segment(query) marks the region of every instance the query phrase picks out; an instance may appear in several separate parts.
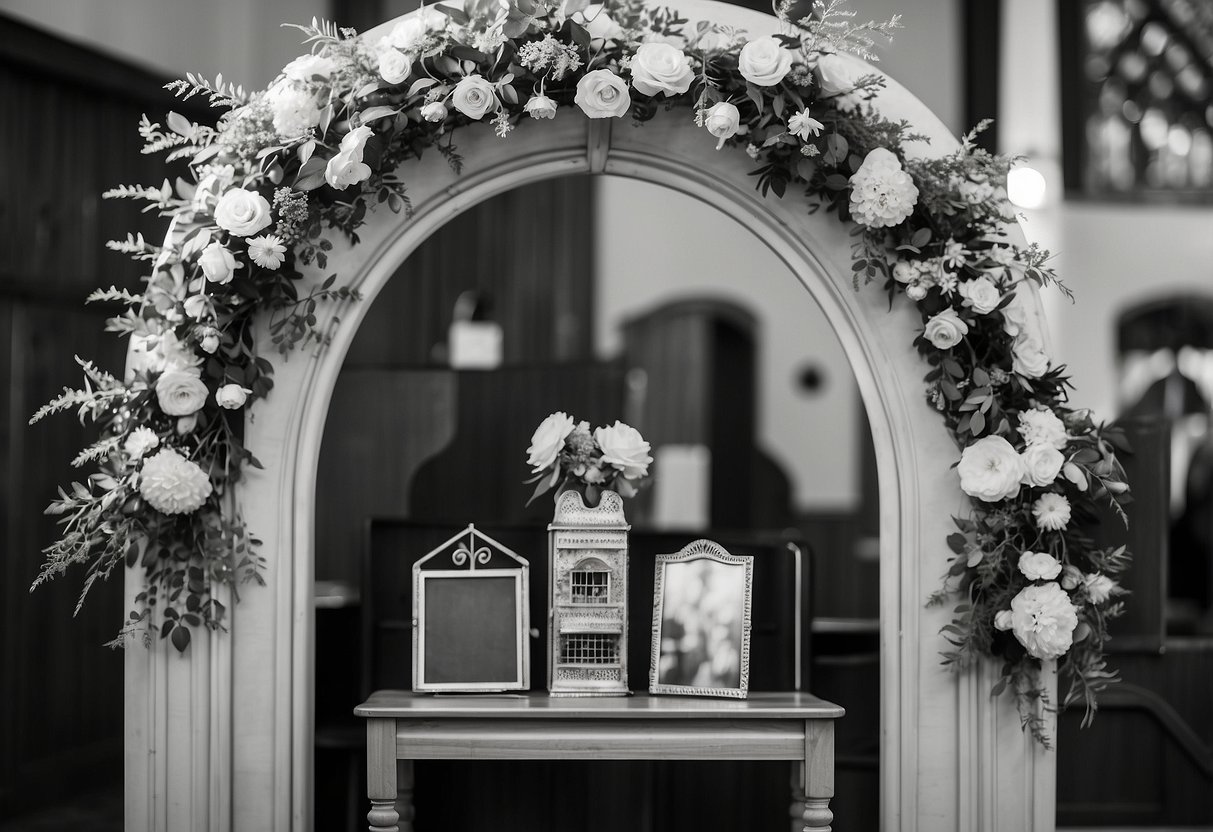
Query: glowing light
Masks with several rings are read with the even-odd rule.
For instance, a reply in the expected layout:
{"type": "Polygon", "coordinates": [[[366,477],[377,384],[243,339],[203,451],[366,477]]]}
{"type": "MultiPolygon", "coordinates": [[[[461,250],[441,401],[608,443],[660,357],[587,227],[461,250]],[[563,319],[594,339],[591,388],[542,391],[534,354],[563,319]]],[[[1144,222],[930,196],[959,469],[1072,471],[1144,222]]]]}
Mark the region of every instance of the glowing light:
{"type": "Polygon", "coordinates": [[[1045,204],[1047,188],[1045,177],[1036,169],[1026,166],[1020,166],[1009,171],[1007,179],[1007,196],[1013,204],[1021,208],[1030,209],[1040,208],[1045,204]]]}

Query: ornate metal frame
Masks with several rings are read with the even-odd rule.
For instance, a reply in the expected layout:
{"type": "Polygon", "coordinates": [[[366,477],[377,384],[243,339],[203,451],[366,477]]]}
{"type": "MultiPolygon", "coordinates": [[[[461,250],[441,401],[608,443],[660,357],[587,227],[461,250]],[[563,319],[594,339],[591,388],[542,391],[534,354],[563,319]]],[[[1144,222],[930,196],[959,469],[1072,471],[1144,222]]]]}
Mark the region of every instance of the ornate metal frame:
{"type": "Polygon", "coordinates": [[[753,570],[753,555],[732,555],[720,545],[704,538],[688,543],[677,554],[660,554],[656,556],[654,575],[654,597],[649,689],[651,694],[697,695],[726,697],[743,699],[747,697],[748,689],[753,570]],[[691,562],[697,560],[709,560],[726,565],[743,568],[744,581],[739,688],[706,688],[658,683],[666,567],[670,564],[691,562]]]}
{"type": "Polygon", "coordinates": [[[413,565],[412,672],[414,692],[487,692],[511,690],[529,690],[530,684],[529,561],[469,524],[466,528],[433,549],[413,565]],[[441,683],[427,682],[424,677],[426,643],[421,622],[425,620],[425,583],[432,579],[474,579],[488,577],[508,577],[514,580],[516,619],[516,678],[512,681],[441,683]],[[442,555],[447,555],[453,568],[423,569],[424,564],[442,555]],[[518,566],[505,568],[489,567],[496,553],[514,561],[518,566]]]}

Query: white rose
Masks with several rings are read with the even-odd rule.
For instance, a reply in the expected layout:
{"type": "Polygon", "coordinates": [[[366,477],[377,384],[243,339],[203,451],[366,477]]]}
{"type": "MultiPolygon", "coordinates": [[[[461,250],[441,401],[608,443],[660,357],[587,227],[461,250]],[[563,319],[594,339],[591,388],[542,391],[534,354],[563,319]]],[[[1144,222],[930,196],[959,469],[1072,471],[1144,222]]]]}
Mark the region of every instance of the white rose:
{"type": "Polygon", "coordinates": [[[203,334],[199,342],[200,349],[209,354],[214,354],[218,349],[220,342],[220,335],[218,331],[213,328],[208,328],[203,334]]]}
{"type": "Polygon", "coordinates": [[[158,447],[160,443],[160,439],[157,433],[149,427],[141,426],[131,431],[124,444],[124,450],[133,458],[140,458],[148,451],[158,447]]]}
{"type": "Polygon", "coordinates": [[[641,93],[648,96],[655,96],[663,92],[666,97],[687,92],[694,77],[689,58],[679,49],[666,43],[650,42],[639,46],[630,63],[632,85],[641,93]]]}
{"type": "Polygon", "coordinates": [[[251,390],[234,383],[229,383],[218,388],[215,393],[215,397],[217,404],[226,409],[238,409],[244,405],[251,390]]]}
{"type": "Polygon", "coordinates": [[[534,432],[527,451],[528,457],[527,464],[532,466],[533,473],[539,473],[552,465],[565,446],[565,441],[576,425],[574,419],[564,412],[554,412],[544,419],[534,432]]]}
{"type": "Polygon", "coordinates": [[[912,214],[918,198],[918,190],[909,174],[905,172],[895,154],[883,147],[877,147],[869,152],[859,168],[850,178],[850,213],[857,222],[870,227],[892,227],[901,223],[912,214]]]}
{"type": "Polygon", "coordinates": [[[322,110],[314,95],[302,86],[287,82],[281,82],[268,90],[265,99],[271,108],[273,127],[280,137],[288,140],[297,138],[307,133],[319,124],[322,110]]]}
{"type": "Polygon", "coordinates": [[[1021,456],[1024,464],[1023,484],[1042,487],[1052,484],[1056,479],[1065,461],[1064,455],[1058,450],[1051,446],[1038,444],[1027,447],[1021,456]]]}
{"type": "Polygon", "coordinates": [[[1013,631],[1017,639],[1026,649],[1029,654],[1039,659],[1057,658],[1067,652],[1072,644],[1073,633],[1077,625],[1077,610],[1065,592],[1055,581],[1042,585],[1032,585],[1025,587],[1011,602],[1013,631]]]}
{"type": "Polygon", "coordinates": [[[771,87],[781,82],[791,69],[793,58],[792,53],[781,45],[776,38],[768,36],[749,41],[742,48],[738,56],[738,70],[747,81],[761,87],[771,87]]]}
{"type": "Polygon", "coordinates": [[[906,293],[909,298],[915,302],[920,301],[926,297],[928,291],[926,286],[920,283],[914,283],[906,287],[906,293]]]}
{"type": "Polygon", "coordinates": [[[1071,518],[1071,507],[1067,498],[1063,495],[1050,492],[1043,495],[1036,500],[1031,508],[1038,527],[1044,530],[1058,531],[1064,529],[1068,524],[1071,518]]]}
{"type": "Polygon", "coordinates": [[[893,266],[893,276],[896,281],[903,284],[910,284],[918,278],[919,274],[919,270],[912,262],[908,261],[900,260],[893,266]]]}
{"type": "Polygon", "coordinates": [[[574,14],[573,19],[585,28],[590,35],[592,39],[611,40],[619,40],[623,38],[625,33],[621,26],[605,11],[603,5],[596,3],[588,6],[583,10],[574,14]]]}
{"type": "Polygon", "coordinates": [[[1004,631],[1012,629],[1013,625],[1013,613],[1009,610],[1003,610],[996,613],[994,621],[995,628],[1000,631],[1004,631]]]}
{"type": "Polygon", "coordinates": [[[524,106],[524,111],[534,119],[550,119],[554,118],[557,108],[557,103],[546,95],[536,94],[530,97],[524,106]]]}
{"type": "Polygon", "coordinates": [[[1051,555],[1045,552],[1024,551],[1018,561],[1018,567],[1021,573],[1029,580],[1053,580],[1062,572],[1062,564],[1051,555]]]}
{"type": "Polygon", "coordinates": [[[413,60],[412,56],[394,48],[389,47],[379,51],[377,68],[381,78],[387,83],[393,85],[401,84],[409,77],[413,60]]]}
{"type": "Polygon", "coordinates": [[[284,75],[292,80],[300,82],[310,82],[317,76],[325,83],[337,67],[337,62],[330,58],[318,55],[308,54],[296,58],[286,65],[282,71],[284,75]]]}
{"type": "Polygon", "coordinates": [[[1018,294],[1014,294],[1011,301],[1002,309],[1004,332],[1013,338],[1017,338],[1026,331],[1028,318],[1027,310],[1018,294]]]}
{"type": "Polygon", "coordinates": [[[474,74],[465,77],[458,82],[452,94],[451,101],[456,110],[468,117],[477,120],[497,108],[498,104],[494,89],[491,83],[479,75],[474,74]]]}
{"type": "Polygon", "coordinates": [[[962,490],[970,496],[989,502],[995,502],[1016,496],[1019,492],[1023,473],[1023,462],[1013,446],[1000,436],[986,436],[964,448],[957,469],[962,490]]]}
{"type": "Polygon", "coordinates": [[[968,326],[959,316],[954,309],[949,307],[928,319],[924,331],[924,336],[937,348],[943,350],[950,349],[960,343],[969,330],[968,326]]]}
{"type": "Polygon", "coordinates": [[[171,449],[165,449],[144,461],[139,484],[140,493],[154,509],[166,514],[189,514],[200,508],[212,492],[213,488],[208,476],[198,465],[171,449]]]}
{"type": "Polygon", "coordinates": [[[271,224],[271,208],[269,203],[261,194],[241,188],[232,188],[225,192],[219,199],[214,212],[214,218],[218,226],[236,236],[249,236],[259,232],[271,224]]]}
{"type": "Polygon", "coordinates": [[[703,113],[704,126],[711,134],[719,139],[716,147],[717,151],[723,146],[724,141],[737,133],[740,119],[740,114],[736,106],[727,102],[719,102],[703,113]]]}
{"type": "Polygon", "coordinates": [[[166,414],[172,416],[189,416],[202,408],[208,395],[207,387],[200,379],[197,370],[190,370],[168,370],[159,377],[156,383],[156,393],[161,410],[166,414]]]}
{"type": "Polygon", "coordinates": [[[435,123],[443,121],[447,114],[445,105],[441,102],[436,101],[424,105],[419,112],[421,116],[426,122],[435,123]]]}
{"type": "Polygon", "coordinates": [[[1028,445],[1042,444],[1051,446],[1060,450],[1065,448],[1069,438],[1064,422],[1051,410],[1031,408],[1020,412],[1018,418],[1018,431],[1028,445]]]}
{"type": "Polygon", "coordinates": [[[816,67],[816,72],[822,94],[827,97],[841,94],[849,91],[853,88],[854,84],[844,59],[833,53],[819,55],[816,67]]]}
{"type": "Polygon", "coordinates": [[[1106,576],[1099,573],[1085,575],[1083,580],[1089,599],[1096,604],[1101,604],[1108,600],[1117,588],[1116,582],[1106,576]]]}
{"type": "Polygon", "coordinates": [[[575,102],[588,118],[600,118],[621,117],[626,114],[631,102],[626,83],[608,69],[599,69],[588,72],[579,80],[576,89],[575,102]]]}
{"type": "Polygon", "coordinates": [[[1002,296],[996,285],[986,277],[979,278],[960,283],[959,290],[965,304],[979,314],[987,314],[993,311],[1001,301],[1002,296]]]}
{"type": "Polygon", "coordinates": [[[361,152],[356,154],[350,151],[341,151],[329,159],[325,171],[325,178],[329,185],[338,190],[343,190],[351,185],[364,181],[370,177],[371,173],[370,167],[361,161],[361,152]]]}
{"type": "Polygon", "coordinates": [[[595,430],[594,437],[603,453],[602,461],[611,465],[622,473],[625,479],[637,479],[647,475],[649,466],[653,460],[649,454],[650,445],[635,428],[616,420],[613,426],[600,427],[595,430]]]}
{"type": "Polygon", "coordinates": [[[1040,342],[1034,338],[1021,337],[1016,340],[1012,347],[1012,370],[1025,378],[1039,378],[1047,372],[1049,365],[1049,358],[1040,342]]]}
{"type": "Polygon", "coordinates": [[[218,284],[225,284],[231,281],[235,271],[239,266],[233,254],[229,251],[219,242],[211,242],[199,256],[198,263],[208,281],[218,284]]]}

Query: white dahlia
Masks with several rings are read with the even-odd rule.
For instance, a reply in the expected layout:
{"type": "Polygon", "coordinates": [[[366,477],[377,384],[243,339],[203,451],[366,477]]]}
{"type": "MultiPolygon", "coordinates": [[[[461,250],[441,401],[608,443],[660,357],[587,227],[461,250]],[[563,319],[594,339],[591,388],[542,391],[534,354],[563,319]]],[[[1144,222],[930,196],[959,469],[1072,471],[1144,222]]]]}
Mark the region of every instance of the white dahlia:
{"type": "Polygon", "coordinates": [[[858,170],[850,178],[851,189],[850,210],[853,217],[857,222],[870,227],[894,227],[912,215],[918,196],[918,190],[909,174],[904,171],[898,158],[888,149],[878,147],[869,152],[858,170]]]}
{"type": "Polygon", "coordinates": [[[1032,507],[1032,513],[1039,529],[1056,531],[1064,529],[1068,524],[1071,518],[1071,507],[1069,501],[1064,495],[1051,492],[1044,494],[1035,501],[1032,507]]]}
{"type": "Polygon", "coordinates": [[[212,492],[212,485],[208,476],[198,465],[182,456],[174,449],[164,449],[145,460],[141,474],[139,488],[141,494],[154,509],[166,514],[190,514],[200,508],[212,492]]]}
{"type": "Polygon", "coordinates": [[[1015,636],[1031,655],[1039,659],[1057,658],[1069,650],[1077,623],[1077,611],[1066,592],[1055,582],[1025,587],[1011,602],[1012,628],[1015,636]]]}

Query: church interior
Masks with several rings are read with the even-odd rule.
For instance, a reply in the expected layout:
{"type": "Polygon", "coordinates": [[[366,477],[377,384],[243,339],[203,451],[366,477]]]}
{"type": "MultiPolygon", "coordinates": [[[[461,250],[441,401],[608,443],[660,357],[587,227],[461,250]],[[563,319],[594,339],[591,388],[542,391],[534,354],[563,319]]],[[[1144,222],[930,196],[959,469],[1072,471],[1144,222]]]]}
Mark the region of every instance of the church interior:
{"type": "MultiPolygon", "coordinates": [[[[836,829],[874,832],[882,827],[880,465],[859,384],[833,325],[771,248],[710,203],[624,177],[573,175],[533,182],[486,200],[443,225],[407,259],[367,309],[338,375],[319,448],[314,519],[314,745],[303,750],[313,775],[311,824],[317,831],[365,828],[366,732],[352,710],[374,690],[409,687],[411,565],[468,521],[531,560],[531,624],[545,619],[547,497],[530,502],[523,448],[535,425],[557,409],[603,425],[616,417],[644,431],[662,475],[627,505],[631,534],[627,656],[635,688],[649,668],[652,558],[709,531],[728,548],[755,552],[750,691],[806,690],[847,709],[836,730],[836,829]]],[[[1076,382],[1069,401],[1123,427],[1135,451],[1123,461],[1134,493],[1128,529],[1104,517],[1093,534],[1134,551],[1129,612],[1113,624],[1109,659],[1122,678],[1104,694],[1094,723],[1083,728],[1081,708],[1059,714],[1056,741],[1056,829],[1191,831],[1213,825],[1213,283],[1213,5],[1185,0],[854,0],[861,17],[906,15],[880,65],[960,135],[987,118],[981,146],[1022,157],[1009,192],[1027,238],[1050,250],[1075,303],[1054,287],[1041,289],[1053,353],[1076,382]]],[[[190,71],[264,87],[301,50],[296,32],[278,23],[324,17],[363,31],[416,7],[416,0],[0,0],[0,88],[9,113],[0,123],[0,209],[6,225],[0,258],[0,521],[5,537],[0,596],[0,832],[124,829],[124,652],[107,648],[129,604],[120,575],[98,584],[77,614],[78,582],[63,578],[30,593],[56,520],[42,513],[89,433],[73,417],[27,427],[30,414],[77,376],[76,354],[119,372],[127,344],[103,329],[112,310],[82,301],[98,285],[137,290],[144,268],[104,248],[136,227],[150,239],[164,236],[163,221],[128,204],[101,203],[100,193],[118,183],[161,181],[162,163],[137,152],[138,117],[174,109],[206,119],[204,103],[174,100],[163,84],[190,71]]],[[[416,830],[787,829],[789,774],[783,762],[421,761],[416,764],[416,830]]],[[[532,631],[530,688],[543,690],[543,638],[532,631]]]]}

